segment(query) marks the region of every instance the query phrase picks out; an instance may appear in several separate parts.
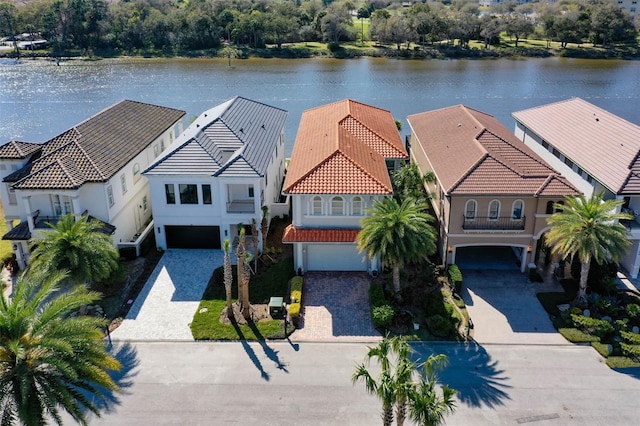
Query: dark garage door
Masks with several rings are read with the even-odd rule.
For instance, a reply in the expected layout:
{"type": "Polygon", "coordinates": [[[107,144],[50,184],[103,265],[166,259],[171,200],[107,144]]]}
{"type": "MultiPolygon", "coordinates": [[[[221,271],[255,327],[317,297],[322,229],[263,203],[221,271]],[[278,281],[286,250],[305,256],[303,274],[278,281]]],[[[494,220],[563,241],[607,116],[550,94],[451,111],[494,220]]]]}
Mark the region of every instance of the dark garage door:
{"type": "Polygon", "coordinates": [[[218,226],[165,226],[166,239],[168,248],[193,248],[220,249],[220,231],[218,226]]]}

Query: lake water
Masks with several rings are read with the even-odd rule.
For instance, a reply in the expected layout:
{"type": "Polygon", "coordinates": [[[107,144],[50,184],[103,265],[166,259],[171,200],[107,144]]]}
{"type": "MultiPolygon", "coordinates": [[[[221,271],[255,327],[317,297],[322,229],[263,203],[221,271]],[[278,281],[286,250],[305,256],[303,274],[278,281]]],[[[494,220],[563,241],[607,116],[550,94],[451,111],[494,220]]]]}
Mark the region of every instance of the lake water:
{"type": "Polygon", "coordinates": [[[18,63],[0,59],[0,144],[12,139],[41,143],[112,104],[126,98],[186,110],[188,119],[221,102],[237,95],[257,100],[289,111],[286,127],[287,151],[291,152],[301,113],[306,109],[345,98],[350,98],[387,109],[404,123],[403,134],[408,133],[407,115],[458,104],[464,104],[494,115],[509,128],[513,128],[512,112],[577,96],[640,125],[640,61],[562,59],[432,60],[423,61],[364,58],[349,60],[315,58],[290,60],[270,59],[233,60],[231,69],[223,59],[123,59],[92,61],[63,61],[58,67],[52,61],[26,59],[18,63]]]}

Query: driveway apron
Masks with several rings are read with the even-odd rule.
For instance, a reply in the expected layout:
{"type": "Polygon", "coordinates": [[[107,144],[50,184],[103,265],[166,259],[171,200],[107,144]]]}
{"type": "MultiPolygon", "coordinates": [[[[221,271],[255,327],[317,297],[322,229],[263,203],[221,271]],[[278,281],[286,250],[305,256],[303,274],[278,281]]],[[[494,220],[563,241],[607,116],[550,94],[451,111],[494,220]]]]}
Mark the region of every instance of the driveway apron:
{"type": "Polygon", "coordinates": [[[292,340],[299,341],[330,341],[369,342],[381,339],[381,335],[373,326],[368,298],[368,293],[370,278],[366,273],[336,272],[309,272],[304,275],[303,296],[303,315],[299,329],[292,334],[292,340]]]}
{"type": "Polygon", "coordinates": [[[481,344],[567,344],[566,340],[555,330],[548,315],[536,297],[536,291],[561,291],[561,287],[550,289],[548,284],[527,282],[527,276],[518,271],[492,270],[468,270],[462,270],[464,286],[462,293],[469,314],[474,324],[474,339],[481,344]]]}
{"type": "Polygon", "coordinates": [[[112,333],[112,338],[122,340],[175,340],[194,341],[189,326],[199,305],[203,293],[214,270],[223,264],[223,250],[183,250],[173,249],[165,252],[135,301],[123,323],[112,333]]]}

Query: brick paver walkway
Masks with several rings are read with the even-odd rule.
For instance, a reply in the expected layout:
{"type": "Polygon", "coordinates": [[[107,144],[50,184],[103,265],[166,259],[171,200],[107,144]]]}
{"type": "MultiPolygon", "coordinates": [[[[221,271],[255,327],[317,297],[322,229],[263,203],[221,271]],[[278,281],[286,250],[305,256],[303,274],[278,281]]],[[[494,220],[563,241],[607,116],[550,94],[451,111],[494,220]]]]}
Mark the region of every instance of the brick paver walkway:
{"type": "Polygon", "coordinates": [[[351,342],[360,341],[366,342],[380,340],[382,335],[373,327],[368,299],[368,292],[370,277],[365,273],[339,272],[309,272],[304,275],[303,300],[303,315],[300,327],[292,336],[292,340],[301,341],[347,341],[351,342]]]}

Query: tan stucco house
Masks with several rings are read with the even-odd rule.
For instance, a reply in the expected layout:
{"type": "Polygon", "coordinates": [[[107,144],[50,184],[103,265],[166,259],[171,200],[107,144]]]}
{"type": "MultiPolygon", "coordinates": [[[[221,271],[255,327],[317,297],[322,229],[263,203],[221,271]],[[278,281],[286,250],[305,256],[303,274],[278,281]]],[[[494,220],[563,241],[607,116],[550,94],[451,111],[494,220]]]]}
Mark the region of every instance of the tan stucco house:
{"type": "Polygon", "coordinates": [[[412,115],[407,118],[411,129],[409,143],[411,160],[417,164],[423,173],[431,171],[437,180],[426,188],[432,195],[432,204],[439,226],[439,252],[446,263],[452,264],[465,255],[465,248],[477,246],[508,246],[513,248],[522,272],[541,255],[538,244],[548,227],[546,219],[553,213],[553,204],[579,192],[539,156],[519,140],[493,116],[462,105],[412,115]]]}

